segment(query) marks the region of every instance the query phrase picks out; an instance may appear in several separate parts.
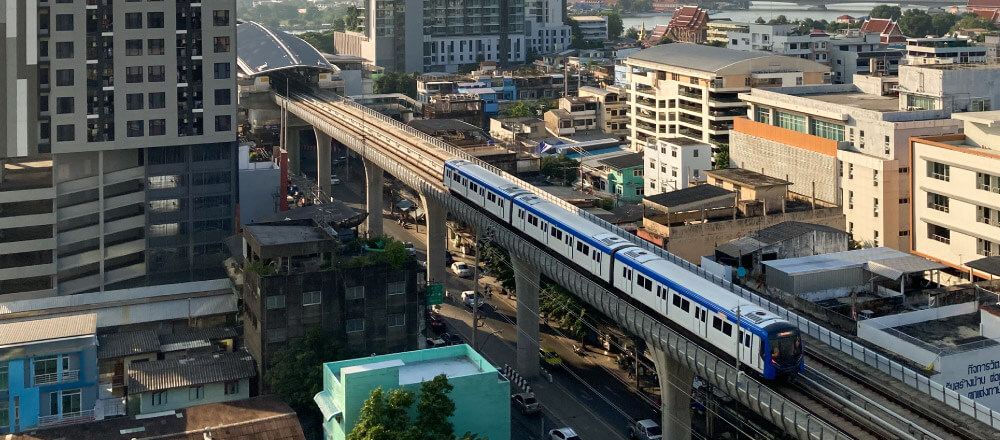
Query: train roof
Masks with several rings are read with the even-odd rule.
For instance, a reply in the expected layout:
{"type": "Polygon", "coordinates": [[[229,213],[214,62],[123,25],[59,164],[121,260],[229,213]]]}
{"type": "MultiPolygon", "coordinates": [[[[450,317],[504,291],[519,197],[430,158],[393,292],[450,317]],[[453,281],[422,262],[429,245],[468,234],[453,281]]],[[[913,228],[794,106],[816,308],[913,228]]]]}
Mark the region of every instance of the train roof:
{"type": "Polygon", "coordinates": [[[460,169],[462,174],[479,184],[499,193],[509,200],[514,196],[530,192],[482,167],[469,161],[463,160],[452,160],[446,162],[446,166],[455,169],[460,169]]]}
{"type": "Polygon", "coordinates": [[[616,258],[648,277],[655,280],[673,290],[677,290],[692,300],[715,313],[723,312],[731,322],[735,322],[738,312],[741,318],[741,325],[748,325],[756,327],[763,331],[764,327],[781,319],[775,315],[704,278],[641,248],[623,250],[616,253],[616,258]]]}
{"type": "Polygon", "coordinates": [[[513,202],[529,209],[533,213],[568,232],[572,232],[575,237],[607,253],[633,245],[628,241],[581,217],[575,213],[571,213],[563,208],[550,202],[544,200],[533,194],[516,196],[513,202]]]}

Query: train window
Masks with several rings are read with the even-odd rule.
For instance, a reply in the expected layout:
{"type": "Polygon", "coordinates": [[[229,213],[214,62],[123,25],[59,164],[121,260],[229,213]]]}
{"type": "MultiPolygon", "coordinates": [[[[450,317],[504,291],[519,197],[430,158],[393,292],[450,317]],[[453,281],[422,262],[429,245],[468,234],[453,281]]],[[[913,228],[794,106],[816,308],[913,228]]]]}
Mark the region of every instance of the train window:
{"type": "Polygon", "coordinates": [[[524,210],[520,209],[518,209],[518,218],[524,219],[524,210]]]}
{"type": "Polygon", "coordinates": [[[548,224],[544,222],[542,222],[541,226],[541,230],[544,232],[548,231],[547,230],[548,224]]]}
{"type": "Polygon", "coordinates": [[[553,227],[550,232],[550,235],[554,237],[555,237],[557,232],[557,228],[553,227]]]}
{"type": "Polygon", "coordinates": [[[627,269],[628,268],[624,267],[622,269],[622,276],[623,278],[627,278],[627,269]]]}
{"type": "Polygon", "coordinates": [[[505,203],[504,200],[501,199],[499,202],[499,206],[502,208],[504,208],[505,203]]]}
{"type": "Polygon", "coordinates": [[[707,322],[707,310],[702,310],[701,319],[701,320],[703,323],[707,322]]]}
{"type": "Polygon", "coordinates": [[[590,250],[589,246],[587,245],[583,245],[583,251],[581,251],[585,254],[589,254],[590,250]]]}
{"type": "Polygon", "coordinates": [[[716,316],[714,316],[713,319],[712,325],[714,329],[721,331],[722,329],[722,321],[716,316]]]}
{"type": "Polygon", "coordinates": [[[681,298],[679,295],[675,294],[673,295],[672,304],[676,307],[680,307],[681,305],[681,298]]]}
{"type": "Polygon", "coordinates": [[[732,327],[731,323],[727,322],[725,322],[724,321],[722,330],[725,335],[727,336],[731,336],[732,334],[732,327]]]}
{"type": "Polygon", "coordinates": [[[578,242],[577,241],[576,246],[577,251],[582,252],[582,242],[578,242]]]}
{"type": "Polygon", "coordinates": [[[745,347],[750,348],[751,344],[751,336],[749,333],[745,333],[745,338],[744,343],[745,347]]]}
{"type": "Polygon", "coordinates": [[[461,182],[461,176],[459,174],[455,173],[453,177],[453,180],[457,182],[461,182]]]}
{"type": "Polygon", "coordinates": [[[596,260],[599,264],[602,260],[602,255],[601,253],[597,253],[597,257],[596,260]]]}
{"type": "Polygon", "coordinates": [[[690,302],[686,299],[682,298],[680,308],[685,312],[689,312],[690,304],[690,302]]]}

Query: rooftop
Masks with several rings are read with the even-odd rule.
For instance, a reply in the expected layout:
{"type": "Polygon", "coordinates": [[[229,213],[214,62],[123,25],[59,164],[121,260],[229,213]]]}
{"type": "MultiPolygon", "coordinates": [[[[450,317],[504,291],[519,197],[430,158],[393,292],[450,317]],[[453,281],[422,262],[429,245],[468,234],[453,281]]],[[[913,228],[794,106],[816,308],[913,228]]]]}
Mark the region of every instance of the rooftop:
{"type": "Polygon", "coordinates": [[[644,154],[640,152],[641,153],[633,153],[602,159],[599,162],[611,168],[618,170],[640,166],[642,166],[644,161],[644,154]]]}
{"type": "Polygon", "coordinates": [[[679,146],[702,145],[708,144],[702,141],[687,137],[683,136],[677,136],[673,137],[658,138],[658,140],[666,143],[679,146]]]}
{"type": "Polygon", "coordinates": [[[57,427],[20,434],[7,435],[6,440],[120,439],[142,438],[168,440],[204,440],[206,429],[210,427],[212,440],[306,440],[294,411],[285,403],[273,396],[262,396],[238,401],[195,406],[170,412],[166,416],[137,419],[130,417],[113,418],[77,425],[57,427]]]}
{"type": "Polygon", "coordinates": [[[878,247],[801,257],[762,262],[765,266],[775,269],[790,275],[798,275],[824,272],[855,267],[863,267],[872,272],[894,279],[898,278],[898,274],[943,269],[945,266],[920,257],[886,247],[878,247]]]}
{"type": "Polygon", "coordinates": [[[367,213],[357,211],[341,201],[336,200],[331,202],[303,207],[287,211],[279,212],[262,216],[257,219],[256,224],[263,224],[299,220],[312,220],[316,222],[329,225],[339,229],[348,229],[356,226],[365,220],[367,213]]]}
{"type": "Polygon", "coordinates": [[[431,134],[441,131],[456,131],[460,132],[471,131],[482,131],[481,128],[460,120],[454,119],[415,119],[409,122],[409,125],[424,133],[431,134]]]}
{"type": "Polygon", "coordinates": [[[253,76],[290,68],[310,68],[335,72],[340,70],[330,64],[321,53],[308,43],[299,38],[279,30],[271,28],[255,22],[243,22],[236,25],[237,59],[237,64],[244,74],[253,76]]]}
{"type": "Polygon", "coordinates": [[[331,237],[323,231],[315,226],[293,225],[268,225],[252,224],[244,226],[245,233],[252,235],[263,246],[286,245],[300,243],[308,243],[329,240],[331,237]]]}
{"type": "Polygon", "coordinates": [[[0,347],[36,342],[92,335],[96,334],[96,313],[67,316],[23,321],[0,324],[0,347]]]}
{"type": "Polygon", "coordinates": [[[993,256],[979,259],[968,262],[965,265],[974,269],[991,274],[991,275],[1000,276],[1000,256],[993,256]]]}
{"type": "Polygon", "coordinates": [[[398,372],[400,385],[419,383],[431,380],[438,375],[443,374],[450,378],[469,376],[483,372],[483,370],[467,356],[444,358],[415,362],[407,363],[399,367],[398,372]]]}
{"type": "Polygon", "coordinates": [[[767,246],[804,235],[813,231],[844,234],[844,244],[847,239],[847,232],[827,226],[793,221],[785,221],[760,230],[718,246],[716,250],[732,257],[755,252],[767,246]]]}
{"type": "Polygon", "coordinates": [[[752,187],[760,187],[786,185],[791,185],[791,182],[785,180],[772,177],[751,170],[740,168],[729,168],[727,169],[709,170],[704,172],[706,175],[752,187]]]}
{"type": "Polygon", "coordinates": [[[836,92],[832,93],[805,94],[800,96],[828,103],[881,112],[892,112],[899,111],[899,98],[894,96],[885,96],[865,93],[863,92],[836,92]]]}
{"type": "Polygon", "coordinates": [[[108,334],[99,336],[98,341],[98,358],[102,359],[115,358],[146,353],[158,352],[160,345],[160,341],[155,331],[151,330],[108,334]]]}
{"type": "Polygon", "coordinates": [[[918,322],[911,324],[893,327],[893,329],[939,349],[953,349],[970,343],[984,341],[982,342],[996,344],[998,343],[982,336],[980,332],[980,315],[977,309],[977,312],[956,315],[938,319],[918,322]]]}
{"type": "Polygon", "coordinates": [[[658,194],[645,196],[644,200],[655,204],[669,208],[685,205],[703,200],[724,196],[728,196],[733,197],[735,193],[720,187],[708,184],[691,186],[687,188],[658,194]]]}
{"type": "Polygon", "coordinates": [[[768,52],[751,52],[694,44],[662,44],[635,53],[629,56],[629,60],[635,60],[653,62],[673,66],[701,71],[715,72],[738,62],[758,58],[770,57],[775,56],[768,52]]]}
{"type": "Polygon", "coordinates": [[[171,359],[131,364],[128,371],[128,382],[129,392],[138,393],[182,387],[252,378],[256,375],[255,362],[247,352],[227,352],[187,359],[171,359]]]}

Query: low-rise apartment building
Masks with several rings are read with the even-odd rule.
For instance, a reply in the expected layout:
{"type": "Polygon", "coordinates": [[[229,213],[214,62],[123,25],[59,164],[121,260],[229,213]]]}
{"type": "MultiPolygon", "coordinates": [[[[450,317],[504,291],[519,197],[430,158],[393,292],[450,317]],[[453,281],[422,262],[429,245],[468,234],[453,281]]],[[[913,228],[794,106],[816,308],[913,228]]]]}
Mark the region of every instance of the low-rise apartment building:
{"type": "Polygon", "coordinates": [[[707,26],[707,41],[712,42],[728,44],[730,40],[727,33],[734,32],[742,33],[748,31],[752,23],[738,22],[727,20],[711,20],[707,26]]]}
{"type": "Polygon", "coordinates": [[[691,44],[665,44],[638,52],[626,59],[625,65],[628,69],[631,145],[637,151],[641,151],[650,139],[666,138],[682,135],[706,142],[727,143],[734,118],[745,115],[746,105],[737,95],[752,88],[761,88],[830,83],[829,67],[814,61],[759,52],[749,52],[691,44]]]}
{"type": "Polygon", "coordinates": [[[629,121],[627,92],[623,87],[609,86],[602,88],[590,86],[582,86],[579,91],[578,96],[587,99],[595,99],[597,103],[596,117],[597,128],[605,133],[617,136],[623,139],[628,136],[628,125],[629,121]]]}
{"type": "Polygon", "coordinates": [[[644,172],[643,153],[631,153],[598,160],[596,167],[581,167],[590,169],[585,171],[589,178],[592,188],[600,192],[606,192],[618,202],[637,202],[643,199],[644,193],[643,176],[644,172]]]}
{"type": "Polygon", "coordinates": [[[950,64],[985,63],[987,59],[987,46],[973,46],[969,40],[949,37],[941,38],[907,38],[906,43],[906,63],[910,65],[933,64],[950,64]]]}
{"type": "Polygon", "coordinates": [[[744,30],[729,32],[726,47],[730,49],[745,51],[768,52],[811,60],[825,64],[829,62],[828,53],[830,36],[820,30],[805,30],[802,26],[795,24],[774,25],[760,24],[751,24],[744,30]]]}
{"type": "Polygon", "coordinates": [[[832,82],[836,84],[851,84],[855,75],[879,74],[886,75],[893,75],[898,73],[900,62],[905,53],[902,49],[889,48],[889,43],[884,42],[879,32],[867,32],[856,30],[848,30],[841,34],[832,36],[829,42],[829,63],[832,75],[832,82]]]}
{"type": "Polygon", "coordinates": [[[908,248],[910,232],[907,213],[910,208],[908,139],[912,136],[957,132],[959,124],[946,118],[949,113],[938,110],[914,111],[899,110],[898,97],[863,93],[857,86],[852,84],[770,89],[756,89],[740,97],[750,105],[748,118],[737,119],[730,146],[730,156],[732,165],[788,180],[793,184],[790,191],[831,204],[842,205],[847,221],[847,228],[855,240],[902,250],[908,248]]]}
{"type": "Polygon", "coordinates": [[[128,370],[128,413],[133,415],[155,413],[211,403],[229,402],[250,398],[250,380],[256,376],[254,359],[245,351],[237,351],[192,358],[155,360],[147,362],[133,362],[128,370]]]}
{"type": "Polygon", "coordinates": [[[548,131],[557,136],[571,136],[580,131],[595,130],[600,128],[597,121],[598,103],[597,98],[587,97],[563,97],[558,100],[558,108],[545,112],[544,118],[548,131]]]}
{"type": "Polygon", "coordinates": [[[569,18],[574,21],[581,31],[582,37],[585,41],[602,41],[608,39],[608,31],[607,16],[574,16],[569,18]]]}
{"type": "Polygon", "coordinates": [[[450,94],[432,97],[431,102],[422,104],[423,117],[427,119],[456,119],[484,129],[486,119],[484,108],[485,104],[483,100],[477,96],[466,94],[450,94]]]}
{"type": "Polygon", "coordinates": [[[913,253],[946,264],[962,277],[971,273],[980,278],[990,279],[989,275],[969,268],[965,263],[985,257],[1000,255],[1000,146],[1000,111],[953,114],[952,117],[964,123],[964,134],[918,137],[909,140],[912,149],[910,166],[913,171],[910,182],[913,194],[911,221],[913,230],[910,242],[913,253]]]}
{"type": "Polygon", "coordinates": [[[651,140],[642,151],[648,168],[644,171],[645,195],[652,195],[686,188],[698,181],[704,181],[704,172],[711,169],[712,148],[711,144],[681,136],[651,140]]]}
{"type": "Polygon", "coordinates": [[[1000,103],[1000,87],[995,86],[1000,79],[1000,66],[994,64],[970,63],[968,64],[908,65],[900,66],[898,91],[901,109],[927,109],[944,110],[948,112],[974,112],[991,110],[995,103],[1000,103]]]}

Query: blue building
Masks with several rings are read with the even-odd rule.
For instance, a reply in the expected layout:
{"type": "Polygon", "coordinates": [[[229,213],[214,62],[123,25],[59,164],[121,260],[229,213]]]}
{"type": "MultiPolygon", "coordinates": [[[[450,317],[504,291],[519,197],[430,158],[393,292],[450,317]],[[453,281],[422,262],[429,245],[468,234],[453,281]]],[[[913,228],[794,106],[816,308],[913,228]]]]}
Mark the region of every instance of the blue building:
{"type": "Polygon", "coordinates": [[[457,89],[458,93],[469,94],[476,96],[483,101],[483,111],[487,118],[496,117],[499,111],[499,105],[498,92],[483,82],[474,82],[470,83],[457,83],[457,89]]]}
{"type": "Polygon", "coordinates": [[[95,419],[95,404],[98,398],[97,340],[96,335],[96,314],[77,315],[0,324],[0,434],[21,432],[47,426],[87,422],[95,419]]]}

